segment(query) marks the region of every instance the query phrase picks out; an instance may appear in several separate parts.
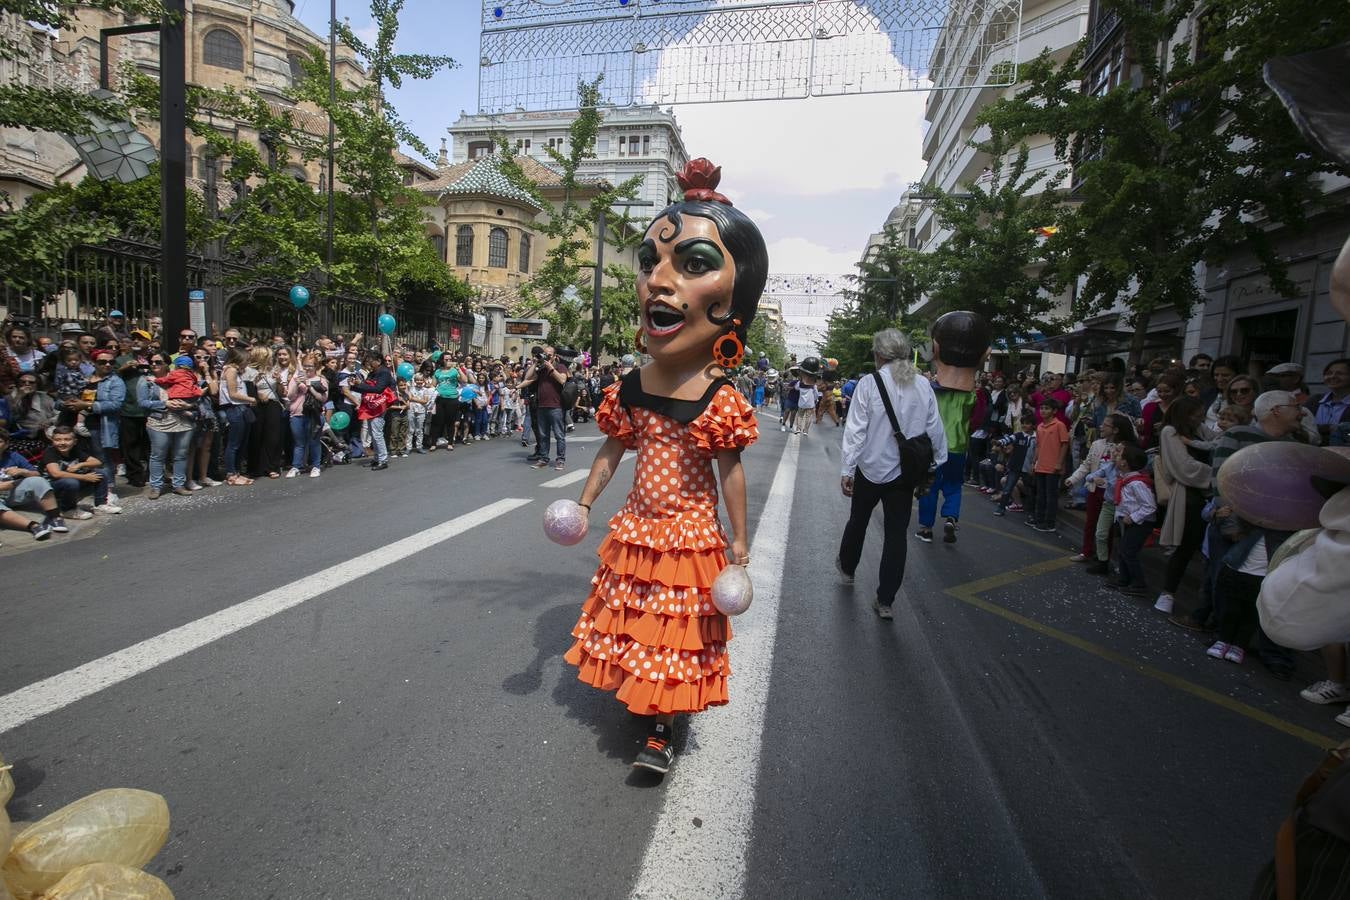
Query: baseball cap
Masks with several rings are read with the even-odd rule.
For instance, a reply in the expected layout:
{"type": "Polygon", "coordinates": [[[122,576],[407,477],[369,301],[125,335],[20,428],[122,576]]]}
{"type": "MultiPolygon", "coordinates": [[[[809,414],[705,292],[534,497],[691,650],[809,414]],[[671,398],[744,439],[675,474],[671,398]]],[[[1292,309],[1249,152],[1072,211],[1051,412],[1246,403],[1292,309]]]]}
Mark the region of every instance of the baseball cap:
{"type": "Polygon", "coordinates": [[[1266,375],[1302,375],[1304,371],[1303,365],[1291,362],[1283,362],[1267,370],[1266,375]]]}
{"type": "Polygon", "coordinates": [[[194,361],[192,357],[185,355],[181,355],[174,358],[173,362],[175,366],[181,367],[192,368],[194,365],[194,361]]]}
{"type": "Polygon", "coordinates": [[[125,314],[119,310],[111,310],[108,315],[109,318],[125,318],[125,314]]]}
{"type": "Polygon", "coordinates": [[[130,332],[130,336],[134,338],[140,338],[147,341],[153,339],[150,333],[142,329],[135,329],[130,332]]]}

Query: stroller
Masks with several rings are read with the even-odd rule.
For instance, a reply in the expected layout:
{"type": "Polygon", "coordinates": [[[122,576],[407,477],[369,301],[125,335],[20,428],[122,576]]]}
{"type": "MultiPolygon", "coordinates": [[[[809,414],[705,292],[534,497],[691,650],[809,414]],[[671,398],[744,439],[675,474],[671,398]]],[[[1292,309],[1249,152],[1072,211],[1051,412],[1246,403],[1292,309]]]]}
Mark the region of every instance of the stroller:
{"type": "Polygon", "coordinates": [[[321,449],[320,466],[325,469],[335,465],[344,465],[350,462],[349,449],[344,440],[333,432],[330,426],[325,422],[320,432],[320,445],[321,449]]]}

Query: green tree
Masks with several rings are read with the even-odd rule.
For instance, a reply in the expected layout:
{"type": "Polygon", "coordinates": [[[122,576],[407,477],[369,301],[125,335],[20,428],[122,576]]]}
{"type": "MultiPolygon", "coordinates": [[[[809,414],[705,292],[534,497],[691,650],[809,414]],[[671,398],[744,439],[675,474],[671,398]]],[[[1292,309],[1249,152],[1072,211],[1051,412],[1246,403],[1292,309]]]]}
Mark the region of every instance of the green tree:
{"type": "MultiPolygon", "coordinates": [[[[578,114],[570,125],[566,153],[550,147],[544,149],[561,174],[562,203],[553,207],[518,165],[503,137],[497,140],[503,174],[514,184],[532,195],[550,216],[540,230],[552,243],[534,277],[520,289],[531,313],[549,320],[551,341],[586,348],[590,343],[590,288],[595,262],[584,258],[601,215],[607,217],[606,243],[621,250],[638,240],[630,217],[625,213],[614,215],[610,208],[625,199],[632,199],[643,178],[639,174],[617,185],[583,183],[577,175],[583,161],[595,157],[595,139],[602,119],[599,107],[601,75],[591,82],[578,83],[578,114]],[[576,299],[572,299],[568,287],[575,288],[576,299]]],[[[639,313],[635,290],[628,290],[624,299],[620,292],[611,293],[612,301],[607,303],[602,290],[602,345],[606,347],[620,343],[603,339],[606,332],[629,335],[620,352],[628,352],[639,313]]],[[[604,271],[614,279],[610,265],[604,271]]],[[[624,278],[635,278],[630,270],[624,278]]]]}
{"type": "MultiPolygon", "coordinates": [[[[401,141],[427,156],[429,151],[384,96],[386,86],[399,87],[406,78],[424,78],[455,64],[449,57],[400,54],[393,52],[403,0],[371,0],[371,15],[377,26],[375,42],[368,45],[339,23],[339,38],[367,64],[367,81],[353,89],[339,82],[330,100],[328,60],[318,47],[300,62],[304,75],[294,87],[291,100],[316,106],[335,123],[334,173],[339,187],[334,196],[333,266],[326,261],[327,197],[294,178],[286,166],[293,157],[309,163],[326,157],[327,136],[306,130],[296,110],[269,103],[256,93],[188,87],[189,129],[204,139],[212,156],[228,162],[228,179],[248,188],[227,213],[230,223],[224,237],[226,249],[249,260],[249,278],[326,280],[330,290],[383,301],[414,295],[439,295],[448,307],[462,310],[471,302],[472,292],[450,272],[426,237],[421,195],[405,185],[394,154],[401,141]],[[262,136],[262,148],[212,127],[212,117],[241,122],[262,136]]],[[[152,79],[130,75],[132,104],[149,116],[156,112],[156,85],[152,79]]]]}
{"type": "Polygon", "coordinates": [[[1205,3],[1193,54],[1190,36],[1177,33],[1201,8],[1198,0],[1158,4],[1103,0],[1103,13],[1121,17],[1126,44],[1123,55],[1140,67],[1140,86],[1124,84],[1104,92],[1084,93],[1083,46],[1060,65],[1046,54],[1023,67],[1018,79],[1026,85],[1015,96],[983,110],[981,120],[1015,139],[1037,134],[1054,135],[1058,158],[1075,166],[1074,208],[1061,216],[1059,233],[1047,243],[1060,279],[1079,283],[1071,318],[1083,320],[1126,302],[1134,330],[1129,362],[1138,363],[1153,314],[1170,309],[1187,318],[1203,298],[1194,273],[1201,263],[1218,261],[1240,244],[1250,245],[1277,290],[1292,291],[1270,238],[1273,224],[1298,228],[1323,200],[1316,176],[1337,168],[1305,146],[1261,80],[1261,67],[1271,56],[1325,47],[1350,37],[1350,17],[1328,15],[1323,5],[1304,0],[1220,0],[1205,3]]]}
{"type": "Polygon", "coordinates": [[[829,317],[825,339],[819,345],[820,355],[839,360],[841,371],[854,375],[872,362],[871,345],[873,335],[883,329],[893,327],[903,329],[915,343],[925,340],[927,325],[924,320],[906,315],[906,311],[918,305],[933,282],[933,268],[928,255],[908,247],[905,238],[891,225],[883,231],[883,240],[868,257],[857,264],[857,272],[849,276],[852,288],[844,292],[846,302],[834,310],[829,317]]]}
{"type": "MultiPolygon", "coordinates": [[[[116,99],[102,99],[66,86],[11,81],[0,85],[0,126],[70,134],[86,133],[89,129],[89,115],[96,115],[109,121],[126,118],[126,107],[116,99]]],[[[120,11],[128,16],[155,22],[167,14],[159,0],[94,0],[84,3],[67,0],[0,0],[0,15],[16,15],[44,30],[55,32],[71,28],[79,6],[91,6],[98,9],[120,11]]],[[[29,42],[0,38],[0,61],[12,61],[20,70],[42,65],[41,53],[29,42]]]]}
{"type": "Polygon", "coordinates": [[[1029,151],[1025,145],[1014,144],[1006,135],[995,131],[988,139],[971,144],[991,159],[984,176],[964,185],[964,193],[947,193],[936,189],[935,210],[940,227],[952,230],[950,237],[928,258],[931,280],[928,293],[937,315],[957,308],[981,313],[988,320],[993,337],[1011,348],[1033,331],[1053,331],[1056,283],[1055,270],[1046,257],[1050,247],[1039,229],[1052,227],[1061,217],[1063,198],[1058,188],[1064,176],[1044,170],[1027,174],[1029,151]]]}
{"type": "Polygon", "coordinates": [[[784,335],[781,328],[770,324],[767,318],[761,314],[756,316],[747,330],[745,345],[750,351],[754,351],[755,358],[751,359],[747,351],[747,363],[753,364],[761,353],[769,360],[771,366],[780,370],[786,367],[788,356],[784,335]]]}

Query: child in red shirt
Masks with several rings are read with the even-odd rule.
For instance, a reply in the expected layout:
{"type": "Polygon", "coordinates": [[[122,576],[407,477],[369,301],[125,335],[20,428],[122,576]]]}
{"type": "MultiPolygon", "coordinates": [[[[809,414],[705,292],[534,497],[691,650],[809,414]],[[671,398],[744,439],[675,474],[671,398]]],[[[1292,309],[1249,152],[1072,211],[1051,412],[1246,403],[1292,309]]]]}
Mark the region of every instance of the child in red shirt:
{"type": "Polygon", "coordinates": [[[202,391],[198,386],[198,380],[193,368],[194,364],[191,356],[178,356],[174,361],[175,368],[164,376],[153,379],[156,384],[167,389],[165,394],[169,399],[182,400],[191,400],[202,396],[202,391]]]}
{"type": "Polygon", "coordinates": [[[1056,415],[1060,405],[1055,399],[1043,396],[1039,405],[1041,421],[1036,430],[1036,456],[1033,471],[1036,497],[1033,517],[1028,518],[1028,524],[1040,532],[1054,532],[1056,528],[1056,518],[1060,485],[1067,468],[1067,459],[1070,443],[1070,436],[1067,426],[1056,415]]]}

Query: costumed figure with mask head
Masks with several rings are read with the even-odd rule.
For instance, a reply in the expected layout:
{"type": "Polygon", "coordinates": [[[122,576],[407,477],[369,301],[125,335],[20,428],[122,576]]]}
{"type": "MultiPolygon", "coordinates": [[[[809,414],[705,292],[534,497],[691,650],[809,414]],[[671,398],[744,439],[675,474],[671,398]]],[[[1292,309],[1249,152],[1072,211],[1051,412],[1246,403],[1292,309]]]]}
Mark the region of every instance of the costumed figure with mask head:
{"type": "Polygon", "coordinates": [[[730,624],[713,603],[712,582],[729,563],[748,564],[745,479],[739,456],[758,437],[754,411],[728,378],[742,362],[745,335],[755,315],[767,277],[767,251],[758,227],[716,190],[721,172],[706,159],[696,159],[678,176],[685,198],[656,214],[638,250],[637,290],[641,313],[637,350],[651,360],[606,390],[595,420],[608,439],[597,455],[579,503],[587,511],[611,479],[625,450],[637,450],[633,485],[599,549],[600,564],[572,635],[576,641],[564,656],[585,683],[611,692],[634,713],[651,718],[648,737],[633,766],[664,773],[673,762],[672,724],[676,714],[695,713],[728,702],[730,624]],[[719,477],[732,532],[728,540],[718,517],[719,477]]]}
{"type": "Polygon", "coordinates": [[[940,512],[944,519],[944,542],[955,543],[961,509],[961,493],[964,480],[966,454],[973,423],[984,421],[983,395],[976,391],[977,372],[990,354],[990,329],[984,317],[972,311],[953,311],[940,316],[934,323],[930,332],[935,366],[934,388],[947,440],[947,461],[937,470],[931,489],[919,499],[919,528],[916,535],[925,542],[931,542],[938,509],[939,493],[943,498],[940,512]]]}

